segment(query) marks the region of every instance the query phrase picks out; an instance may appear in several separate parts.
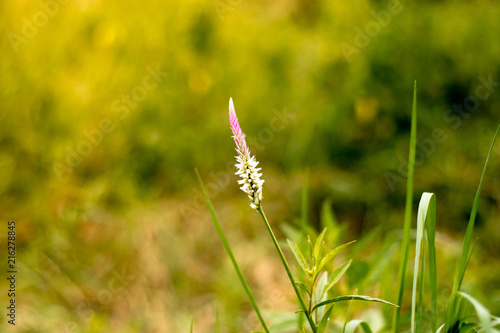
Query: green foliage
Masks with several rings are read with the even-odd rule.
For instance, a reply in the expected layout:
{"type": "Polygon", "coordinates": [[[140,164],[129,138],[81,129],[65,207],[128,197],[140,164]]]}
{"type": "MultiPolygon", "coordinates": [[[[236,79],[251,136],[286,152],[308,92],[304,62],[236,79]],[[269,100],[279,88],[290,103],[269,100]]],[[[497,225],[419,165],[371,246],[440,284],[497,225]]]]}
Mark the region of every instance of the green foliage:
{"type": "Polygon", "coordinates": [[[301,288],[303,292],[307,295],[309,305],[305,312],[313,318],[317,318],[316,321],[317,332],[325,332],[328,321],[333,309],[333,304],[339,302],[352,300],[377,302],[396,306],[389,302],[379,299],[366,296],[355,295],[347,296],[340,296],[329,299],[327,297],[329,292],[345,273],[351,264],[352,260],[347,261],[336,268],[329,278],[328,272],[322,272],[326,264],[336,257],[340,252],[355,241],[350,242],[339,246],[323,255],[324,239],[327,232],[326,227],[319,235],[313,245],[310,237],[308,237],[309,253],[308,257],[310,261],[305,260],[305,256],[298,245],[289,240],[287,240],[290,249],[305,274],[307,281],[303,282],[299,281],[295,281],[295,285],[301,288]],[[332,304],[326,311],[325,306],[332,304]]]}

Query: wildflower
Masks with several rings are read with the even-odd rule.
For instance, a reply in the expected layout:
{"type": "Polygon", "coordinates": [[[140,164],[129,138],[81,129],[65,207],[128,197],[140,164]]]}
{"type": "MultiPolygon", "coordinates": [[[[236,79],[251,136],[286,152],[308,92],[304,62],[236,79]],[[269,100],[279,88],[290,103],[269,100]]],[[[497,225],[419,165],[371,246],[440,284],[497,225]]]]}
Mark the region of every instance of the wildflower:
{"type": "Polygon", "coordinates": [[[250,207],[256,210],[260,208],[262,197],[262,186],[264,181],[259,178],[263,175],[257,172],[262,169],[257,167],[258,163],[253,155],[251,156],[250,151],[246,143],[245,136],[240,127],[234,108],[233,102],[231,97],[229,104],[229,118],[231,130],[233,134],[233,138],[235,142],[238,155],[236,159],[238,163],[235,165],[237,169],[236,175],[240,176],[242,179],[238,181],[238,184],[243,185],[239,188],[246,193],[247,193],[250,200],[250,207]]]}

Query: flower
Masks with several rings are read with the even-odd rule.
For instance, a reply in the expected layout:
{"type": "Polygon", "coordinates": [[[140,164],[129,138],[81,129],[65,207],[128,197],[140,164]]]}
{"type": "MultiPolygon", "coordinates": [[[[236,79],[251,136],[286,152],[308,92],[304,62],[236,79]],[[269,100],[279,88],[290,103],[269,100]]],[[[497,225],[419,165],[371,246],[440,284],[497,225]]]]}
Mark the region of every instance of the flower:
{"type": "Polygon", "coordinates": [[[232,98],[230,98],[229,107],[229,120],[231,129],[236,146],[236,150],[239,155],[235,157],[238,163],[235,165],[237,169],[236,175],[240,176],[242,179],[238,181],[238,184],[243,185],[239,188],[246,193],[247,193],[250,200],[250,207],[256,210],[260,208],[262,199],[262,186],[264,181],[259,178],[263,175],[257,172],[262,169],[257,167],[259,163],[251,153],[246,143],[245,136],[240,127],[239,122],[234,109],[232,98]]]}

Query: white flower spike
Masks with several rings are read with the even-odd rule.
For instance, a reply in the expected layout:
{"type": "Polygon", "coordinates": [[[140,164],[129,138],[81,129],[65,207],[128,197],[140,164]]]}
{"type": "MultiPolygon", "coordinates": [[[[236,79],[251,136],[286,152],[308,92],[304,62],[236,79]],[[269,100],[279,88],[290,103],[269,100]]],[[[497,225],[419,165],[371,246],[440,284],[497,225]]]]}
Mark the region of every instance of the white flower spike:
{"type": "Polygon", "coordinates": [[[244,135],[240,127],[238,119],[235,112],[232,97],[229,102],[229,118],[231,130],[233,134],[233,138],[235,142],[238,155],[236,159],[238,163],[235,165],[237,169],[236,175],[240,176],[242,179],[237,182],[241,185],[241,190],[248,194],[250,201],[250,207],[256,210],[260,208],[262,199],[262,188],[264,181],[259,178],[263,175],[257,172],[262,169],[257,168],[258,163],[253,155],[251,156],[250,151],[246,143],[244,135]]]}

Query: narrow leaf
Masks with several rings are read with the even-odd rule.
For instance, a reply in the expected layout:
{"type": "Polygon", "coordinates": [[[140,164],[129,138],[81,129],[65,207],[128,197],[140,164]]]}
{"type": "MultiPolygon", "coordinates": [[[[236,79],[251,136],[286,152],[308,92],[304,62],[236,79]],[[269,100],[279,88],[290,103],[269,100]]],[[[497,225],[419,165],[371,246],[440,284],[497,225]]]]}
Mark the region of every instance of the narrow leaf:
{"type": "Polygon", "coordinates": [[[340,279],[345,273],[353,261],[351,259],[340,266],[333,272],[329,282],[328,283],[324,289],[324,293],[326,294],[340,279]]]}
{"type": "Polygon", "coordinates": [[[313,311],[322,306],[338,302],[345,301],[353,300],[364,301],[374,302],[381,303],[389,305],[396,306],[398,306],[392,303],[381,299],[369,297],[370,296],[354,295],[344,295],[346,296],[341,296],[321,302],[315,305],[312,310],[313,311]]]}
{"type": "MultiPolygon", "coordinates": [[[[327,299],[323,297],[325,288],[327,284],[328,280],[328,273],[324,272],[320,278],[316,286],[316,289],[314,297],[314,302],[318,303],[323,301],[327,299]]],[[[318,317],[322,317],[324,313],[324,308],[320,308],[318,311],[318,317]]]]}
{"type": "Polygon", "coordinates": [[[500,126],[499,124],[494,136],[487,156],[485,161],[473,204],[468,224],[461,254],[458,265],[457,266],[455,272],[454,282],[451,294],[447,302],[446,313],[445,331],[446,333],[457,320],[458,309],[457,300],[457,294],[461,287],[461,286],[469,258],[470,246],[475,220],[479,203],[480,195],[488,163],[500,130],[500,126]]]}
{"type": "Polygon", "coordinates": [[[473,305],[479,320],[481,327],[484,332],[499,332],[493,327],[491,317],[489,310],[474,298],[468,294],[463,292],[459,292],[460,294],[461,295],[473,305]]]}
{"type": "Polygon", "coordinates": [[[315,262],[318,262],[322,247],[323,247],[323,239],[327,229],[325,227],[316,240],[313,251],[313,257],[315,260],[315,262]]]}
{"type": "Polygon", "coordinates": [[[409,149],[408,171],[407,176],[406,198],[403,231],[403,237],[401,245],[401,256],[399,265],[398,280],[397,308],[395,310],[392,328],[393,333],[398,332],[399,327],[400,307],[402,303],[407,266],[409,259],[409,254],[411,230],[412,207],[413,195],[413,187],[416,151],[417,131],[417,84],[415,80],[414,87],[412,107],[411,127],[409,149]]]}
{"type": "Polygon", "coordinates": [[[197,177],[212,218],[213,224],[222,243],[224,248],[230,259],[241,283],[255,311],[258,318],[266,332],[269,333],[269,330],[263,318],[253,295],[243,275],[235,258],[226,236],[223,230],[212,203],[206,189],[202,179],[197,169],[195,171],[197,177]]]}
{"type": "Polygon", "coordinates": [[[300,249],[297,244],[292,243],[290,240],[287,240],[288,245],[295,257],[300,266],[304,271],[307,274],[309,270],[308,266],[304,257],[300,249]]]}
{"type": "Polygon", "coordinates": [[[477,190],[472,208],[464,241],[462,252],[460,259],[460,263],[456,273],[454,284],[454,291],[458,291],[460,288],[462,283],[466,268],[472,234],[474,226],[479,203],[480,195],[481,190],[485,175],[487,166],[497,138],[500,130],[500,125],[499,125],[494,136],[484,165],[479,184],[477,190]]]}
{"type": "Polygon", "coordinates": [[[350,242],[339,246],[334,249],[327,254],[321,261],[318,267],[318,271],[321,271],[325,265],[339,253],[345,248],[349,245],[357,241],[354,241],[356,240],[350,242]]]}
{"type": "Polygon", "coordinates": [[[359,320],[352,320],[347,324],[345,329],[345,333],[354,333],[356,329],[358,326],[366,333],[372,333],[372,331],[367,323],[363,321],[359,320]]]}
{"type": "Polygon", "coordinates": [[[311,296],[308,288],[304,283],[297,281],[295,281],[295,285],[296,285],[300,288],[304,290],[308,295],[309,296],[311,296]]]}
{"type": "Polygon", "coordinates": [[[328,309],[324,314],[321,319],[317,327],[317,331],[318,333],[322,333],[325,332],[328,321],[331,313],[333,309],[333,305],[328,308],[328,309]]]}
{"type": "MultiPolygon", "coordinates": [[[[416,310],[417,300],[417,287],[418,277],[421,276],[420,295],[423,295],[423,273],[419,275],[420,257],[420,253],[423,247],[424,229],[426,222],[431,225],[430,230],[431,232],[435,232],[435,216],[436,206],[434,194],[425,192],[421,198],[418,210],[416,244],[414,268],[413,289],[412,295],[411,318],[411,332],[414,333],[419,326],[417,325],[416,320],[417,308],[416,310]]],[[[436,276],[430,276],[431,284],[436,284],[436,276]]],[[[421,312],[423,308],[422,302],[419,302],[419,312],[421,312]]],[[[422,259],[422,272],[423,270],[423,264],[426,260],[422,259]]],[[[434,235],[431,235],[432,240],[434,240],[434,235]]],[[[434,244],[432,241],[432,248],[434,248],[434,244]]],[[[435,273],[434,268],[432,273],[435,273]]],[[[435,257],[434,260],[434,265],[435,263],[435,257]]]]}
{"type": "MultiPolygon", "coordinates": [[[[350,301],[348,309],[346,315],[346,316],[343,327],[342,332],[342,333],[346,333],[345,332],[348,322],[348,320],[352,306],[353,302],[353,300],[351,300],[351,303],[350,301]]],[[[357,292],[357,288],[355,291],[355,295],[357,292]]]]}

